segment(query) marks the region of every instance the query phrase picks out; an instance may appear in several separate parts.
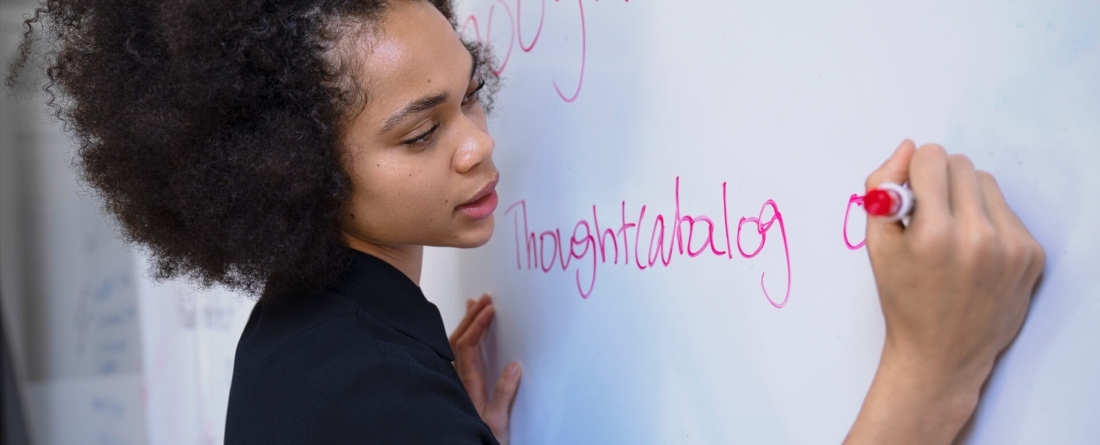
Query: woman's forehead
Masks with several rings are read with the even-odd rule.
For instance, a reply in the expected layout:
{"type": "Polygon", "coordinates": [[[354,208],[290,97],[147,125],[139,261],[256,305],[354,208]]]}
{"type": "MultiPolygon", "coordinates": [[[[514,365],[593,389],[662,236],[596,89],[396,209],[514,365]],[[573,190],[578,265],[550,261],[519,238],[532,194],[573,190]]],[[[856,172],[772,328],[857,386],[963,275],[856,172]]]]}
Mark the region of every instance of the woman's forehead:
{"type": "Polygon", "coordinates": [[[366,59],[360,64],[361,76],[370,91],[369,108],[390,108],[420,97],[430,92],[465,86],[468,82],[472,56],[446,18],[428,2],[396,2],[384,16],[380,23],[363,37],[370,40],[364,46],[370,50],[360,53],[366,59]]]}

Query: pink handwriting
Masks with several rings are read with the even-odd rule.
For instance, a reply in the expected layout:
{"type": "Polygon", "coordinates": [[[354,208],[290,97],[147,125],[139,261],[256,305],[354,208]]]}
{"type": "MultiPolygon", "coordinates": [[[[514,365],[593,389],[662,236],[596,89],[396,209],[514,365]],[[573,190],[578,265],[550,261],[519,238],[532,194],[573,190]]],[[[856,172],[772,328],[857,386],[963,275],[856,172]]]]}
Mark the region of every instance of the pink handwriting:
{"type": "MultiPolygon", "coordinates": [[[[504,215],[513,214],[517,269],[538,270],[548,274],[556,268],[566,271],[577,260],[574,273],[577,289],[581,297],[587,299],[594,291],[600,265],[608,262],[609,256],[612,264],[632,265],[640,270],[661,266],[668,267],[677,256],[695,258],[706,254],[733,259],[733,251],[727,203],[727,183],[722,183],[722,225],[718,225],[713,218],[706,215],[689,215],[681,212],[679,187],[681,178],[675,177],[675,212],[670,219],[660,212],[647,221],[646,216],[647,206],[642,204],[637,213],[637,218],[628,220],[626,200],[620,203],[620,222],[618,226],[600,226],[598,206],[592,205],[592,219],[582,219],[573,225],[571,232],[563,232],[561,228],[537,232],[529,227],[526,200],[521,200],[506,208],[504,215]],[[723,237],[716,237],[716,230],[723,229],[723,237]],[[649,244],[644,244],[644,235],[648,235],[649,244]],[[724,248],[719,244],[721,239],[725,240],[724,248]]],[[[768,233],[777,227],[783,248],[787,281],[783,299],[777,302],[773,299],[764,282],[765,273],[761,273],[760,284],[765,297],[773,307],[782,308],[788,303],[791,287],[791,270],[789,249],[783,217],[775,200],[767,200],[755,216],[740,218],[735,236],[737,251],[743,259],[751,259],[759,255],[766,245],[768,233]],[[742,231],[746,226],[755,227],[754,233],[760,237],[753,251],[745,252],[742,242],[742,231]]]]}
{"type": "Polygon", "coordinates": [[[761,287],[766,297],[771,304],[778,308],[782,308],[788,301],[791,282],[790,263],[789,253],[785,228],[782,217],[774,200],[766,200],[757,217],[742,217],[738,225],[737,234],[737,245],[739,253],[746,259],[750,259],[758,255],[765,245],[767,234],[773,223],[778,222],[784,246],[784,253],[786,261],[787,279],[787,292],[782,302],[776,303],[768,293],[764,283],[764,273],[761,273],[761,287]],[[755,224],[757,228],[757,232],[760,236],[760,241],[755,251],[751,253],[747,253],[742,249],[741,242],[741,235],[742,227],[747,223],[755,224]],[[765,222],[761,223],[765,210],[770,206],[773,213],[769,219],[765,222]]]}
{"type": "Polygon", "coordinates": [[[857,250],[861,248],[865,245],[866,241],[865,239],[856,244],[852,244],[848,235],[849,221],[849,216],[852,210],[853,206],[862,207],[863,203],[863,197],[857,194],[852,194],[849,199],[844,218],[842,236],[843,234],[843,240],[847,248],[851,250],[857,250]]]}
{"type": "MultiPolygon", "coordinates": [[[[499,75],[505,71],[512,53],[514,43],[518,40],[519,46],[524,53],[530,53],[536,46],[542,33],[546,15],[546,0],[541,0],[541,5],[537,28],[529,44],[525,44],[522,29],[522,0],[516,0],[515,15],[512,14],[512,10],[504,0],[498,0],[490,5],[487,14],[485,33],[483,38],[478,18],[475,14],[468,15],[459,32],[468,35],[472,32],[472,37],[484,44],[488,44],[491,40],[494,19],[498,3],[503,11],[502,17],[507,17],[508,21],[509,35],[507,48],[501,59],[500,66],[492,69],[495,74],[499,75]]],[[[574,102],[580,94],[584,82],[587,56],[587,28],[585,20],[583,0],[577,0],[579,23],[581,36],[579,52],[580,62],[580,68],[577,76],[576,87],[570,94],[566,94],[555,79],[551,83],[559,98],[566,102],[574,102]]]]}

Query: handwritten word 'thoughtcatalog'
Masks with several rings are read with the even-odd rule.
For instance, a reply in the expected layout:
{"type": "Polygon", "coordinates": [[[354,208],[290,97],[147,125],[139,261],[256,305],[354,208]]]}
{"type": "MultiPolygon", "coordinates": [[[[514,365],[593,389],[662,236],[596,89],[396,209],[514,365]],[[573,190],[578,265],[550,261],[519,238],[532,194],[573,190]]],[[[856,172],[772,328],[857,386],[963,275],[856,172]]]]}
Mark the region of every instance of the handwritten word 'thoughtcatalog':
{"type": "Polygon", "coordinates": [[[694,258],[705,255],[734,259],[734,248],[740,258],[752,259],[761,253],[768,243],[769,232],[781,242],[785,262],[786,286],[782,292],[769,291],[764,280],[766,272],[760,274],[760,285],[764,296],[771,305],[780,309],[788,303],[791,287],[790,256],[783,217],[775,200],[766,200],[755,215],[741,217],[732,231],[729,217],[726,182],[721,185],[721,218],[713,218],[705,214],[693,215],[682,213],[680,203],[680,177],[675,178],[675,213],[670,217],[659,213],[647,215],[647,205],[642,205],[636,212],[632,209],[628,217],[626,200],[620,203],[620,222],[604,228],[599,221],[600,210],[592,204],[592,218],[579,220],[564,236],[560,228],[537,231],[530,229],[526,200],[521,200],[506,208],[504,216],[512,215],[515,231],[516,269],[539,270],[548,274],[557,267],[564,271],[575,265],[576,287],[582,298],[588,298],[594,292],[601,264],[621,264],[643,270],[656,267],[668,267],[676,257],[694,258]],[[753,240],[754,245],[742,242],[747,238],[753,240]],[[781,294],[783,298],[772,297],[781,294]]]}

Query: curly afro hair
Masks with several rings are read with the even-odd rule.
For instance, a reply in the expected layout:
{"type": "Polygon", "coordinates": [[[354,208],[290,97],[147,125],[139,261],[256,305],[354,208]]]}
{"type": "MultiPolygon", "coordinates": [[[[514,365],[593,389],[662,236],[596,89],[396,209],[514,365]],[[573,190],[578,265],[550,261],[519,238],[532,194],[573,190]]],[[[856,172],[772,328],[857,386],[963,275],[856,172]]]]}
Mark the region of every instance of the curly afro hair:
{"type": "MultiPolygon", "coordinates": [[[[377,20],[386,11],[387,0],[249,0],[228,2],[191,0],[46,0],[25,23],[26,32],[6,82],[13,88],[19,72],[33,55],[41,33],[49,45],[45,53],[48,102],[78,143],[75,164],[83,180],[103,199],[107,210],[117,218],[128,241],[144,247],[153,259],[152,274],[157,279],[184,276],[207,286],[217,283],[265,299],[275,295],[321,289],[345,270],[349,253],[338,226],[338,213],[350,193],[350,181],[342,163],[341,128],[363,105],[363,92],[348,73],[360,65],[333,50],[354,26],[377,20]]],[[[451,0],[428,0],[454,25],[451,0]]],[[[467,43],[476,58],[488,60],[488,51],[467,43]]],[[[489,82],[498,80],[486,67],[480,74],[489,82]]]]}

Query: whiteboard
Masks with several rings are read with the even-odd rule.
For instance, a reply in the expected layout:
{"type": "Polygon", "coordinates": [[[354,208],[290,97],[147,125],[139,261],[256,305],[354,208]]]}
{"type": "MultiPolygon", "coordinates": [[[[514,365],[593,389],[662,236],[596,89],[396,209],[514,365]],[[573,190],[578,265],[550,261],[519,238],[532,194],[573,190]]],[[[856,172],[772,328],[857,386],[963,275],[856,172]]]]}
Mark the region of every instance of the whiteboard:
{"type": "Polygon", "coordinates": [[[466,36],[494,44],[504,85],[489,127],[497,142],[494,159],[501,172],[495,236],[485,247],[471,251],[431,251],[425,270],[425,289],[441,306],[451,329],[461,315],[461,299],[487,291],[494,295],[498,314],[485,353],[494,371],[517,359],[526,367],[513,415],[513,444],[597,443],[839,443],[854,419],[876,367],[883,338],[883,323],[865,250],[860,247],[865,216],[849,199],[903,138],[940,143],[996,176],[1009,202],[1048,252],[1046,273],[1023,330],[992,376],[966,443],[1100,443],[1100,354],[1100,234],[1100,3],[1094,0],[925,2],[563,1],[460,1],[459,25],[466,36]],[[451,271],[445,281],[432,281],[432,271],[451,271]]]}

